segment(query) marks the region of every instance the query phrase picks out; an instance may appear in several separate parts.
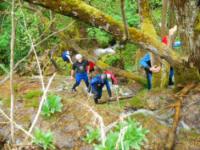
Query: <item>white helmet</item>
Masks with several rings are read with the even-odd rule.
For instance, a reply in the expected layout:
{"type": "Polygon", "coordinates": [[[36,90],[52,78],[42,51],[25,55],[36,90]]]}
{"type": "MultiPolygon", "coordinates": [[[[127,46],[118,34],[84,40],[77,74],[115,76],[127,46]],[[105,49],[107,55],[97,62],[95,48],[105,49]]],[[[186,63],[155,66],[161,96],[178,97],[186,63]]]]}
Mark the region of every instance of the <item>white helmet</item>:
{"type": "Polygon", "coordinates": [[[107,78],[110,79],[111,79],[111,74],[107,74],[107,78]]]}
{"type": "Polygon", "coordinates": [[[84,57],[80,54],[78,54],[75,56],[76,60],[79,60],[83,58],[84,57]]]}

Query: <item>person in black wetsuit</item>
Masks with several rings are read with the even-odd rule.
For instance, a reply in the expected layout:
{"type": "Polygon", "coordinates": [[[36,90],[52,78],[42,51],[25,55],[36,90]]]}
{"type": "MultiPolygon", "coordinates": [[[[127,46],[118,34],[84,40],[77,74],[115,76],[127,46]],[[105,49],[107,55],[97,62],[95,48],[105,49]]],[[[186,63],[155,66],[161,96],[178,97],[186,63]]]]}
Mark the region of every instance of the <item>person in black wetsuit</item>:
{"type": "Polygon", "coordinates": [[[72,92],[75,92],[76,91],[76,87],[80,85],[80,84],[83,79],[88,89],[89,87],[89,82],[88,78],[89,70],[91,69],[87,69],[87,67],[89,64],[90,63],[86,60],[84,60],[81,54],[78,54],[75,56],[77,61],[74,63],[72,69],[71,73],[71,77],[72,81],[74,78],[74,74],[75,76],[76,81],[72,88],[72,92]]]}

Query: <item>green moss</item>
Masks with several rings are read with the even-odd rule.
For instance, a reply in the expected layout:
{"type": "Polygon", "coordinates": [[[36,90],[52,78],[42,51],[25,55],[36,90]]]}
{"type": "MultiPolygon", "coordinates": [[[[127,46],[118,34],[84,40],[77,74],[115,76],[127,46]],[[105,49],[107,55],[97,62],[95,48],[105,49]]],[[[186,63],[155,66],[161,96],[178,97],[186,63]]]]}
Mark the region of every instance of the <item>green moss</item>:
{"type": "Polygon", "coordinates": [[[34,91],[30,91],[24,95],[24,98],[29,100],[34,98],[39,97],[42,95],[42,91],[38,90],[32,90],[34,91]]]}
{"type": "Polygon", "coordinates": [[[130,102],[131,105],[135,108],[144,108],[146,104],[146,100],[145,99],[148,91],[147,90],[143,90],[139,92],[130,102]]]}
{"type": "Polygon", "coordinates": [[[10,98],[5,98],[7,99],[3,98],[0,98],[1,100],[2,105],[8,107],[10,106],[10,98]]]}
{"type": "Polygon", "coordinates": [[[27,108],[32,107],[37,108],[39,105],[39,98],[34,98],[28,101],[25,101],[25,107],[29,107],[27,108]]]}
{"type": "Polygon", "coordinates": [[[200,13],[199,13],[196,19],[195,24],[195,28],[194,26],[195,31],[200,32],[200,13]]]}
{"type": "Polygon", "coordinates": [[[182,84],[191,82],[198,81],[199,83],[200,79],[200,75],[198,69],[194,68],[175,68],[175,79],[176,85],[178,84],[182,84]]]}

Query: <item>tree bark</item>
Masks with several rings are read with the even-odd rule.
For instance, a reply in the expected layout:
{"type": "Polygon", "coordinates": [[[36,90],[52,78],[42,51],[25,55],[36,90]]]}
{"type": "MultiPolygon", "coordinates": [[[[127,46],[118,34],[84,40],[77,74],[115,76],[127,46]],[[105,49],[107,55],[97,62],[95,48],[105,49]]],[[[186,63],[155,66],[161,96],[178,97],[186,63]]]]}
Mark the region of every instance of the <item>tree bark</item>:
{"type": "Polygon", "coordinates": [[[167,36],[167,12],[168,4],[168,0],[162,0],[162,15],[161,30],[161,35],[162,39],[166,34],[167,36]]]}
{"type": "Polygon", "coordinates": [[[195,28],[199,25],[200,17],[200,7],[198,7],[197,2],[197,0],[174,0],[174,4],[176,15],[178,25],[179,29],[180,37],[183,44],[183,52],[185,56],[191,55],[190,56],[190,63],[191,63],[200,69],[200,30],[197,28],[195,28]]]}

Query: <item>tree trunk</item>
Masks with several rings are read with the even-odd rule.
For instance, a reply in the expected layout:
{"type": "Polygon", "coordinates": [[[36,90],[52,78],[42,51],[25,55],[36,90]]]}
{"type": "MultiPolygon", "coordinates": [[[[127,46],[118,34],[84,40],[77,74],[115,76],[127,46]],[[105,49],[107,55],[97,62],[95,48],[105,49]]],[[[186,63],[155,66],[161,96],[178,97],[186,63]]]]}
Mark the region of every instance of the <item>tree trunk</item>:
{"type": "MultiPolygon", "coordinates": [[[[139,2],[139,10],[142,24],[141,22],[141,30],[145,33],[152,37],[153,38],[157,39],[157,34],[152,22],[152,20],[150,16],[150,13],[149,4],[148,0],[141,0],[137,1],[139,2]]],[[[162,73],[161,71],[158,73],[153,73],[152,82],[152,87],[154,88],[162,86],[161,85],[162,73]]],[[[159,66],[161,65],[161,61],[160,57],[157,56],[151,53],[151,65],[154,66],[159,66]]]]}
{"type": "MultiPolygon", "coordinates": [[[[50,0],[24,0],[26,1],[35,4],[43,6],[43,7],[48,8],[55,12],[78,19],[93,26],[101,28],[110,33],[118,40],[123,41],[124,28],[123,23],[115,21],[112,17],[105,14],[99,10],[91,6],[87,5],[84,1],[78,0],[56,0],[58,1],[50,0]]],[[[186,65],[182,60],[179,54],[170,49],[154,37],[153,37],[148,34],[138,30],[132,27],[128,29],[130,34],[129,41],[137,43],[141,46],[154,54],[159,56],[167,61],[172,66],[176,68],[179,72],[183,71],[183,68],[188,70],[187,72],[190,72],[186,65]]],[[[181,13],[186,13],[181,7],[183,7],[187,10],[187,7],[183,6],[188,3],[192,4],[193,7],[194,0],[190,0],[193,2],[189,2],[189,0],[176,0],[175,3],[177,9],[178,15],[178,20],[180,20],[180,24],[185,21],[181,21],[186,19],[191,20],[191,18],[196,18],[192,20],[194,23],[196,19],[199,12],[199,8],[189,9],[195,11],[187,15],[182,16],[181,13]],[[180,7],[177,4],[180,3],[180,7]]],[[[191,32],[189,32],[188,28],[188,24],[186,24],[186,32],[184,36],[183,30],[185,24],[180,28],[184,37],[190,37],[188,41],[193,41],[189,43],[192,43],[195,45],[190,52],[199,52],[199,46],[200,42],[197,42],[199,38],[199,33],[192,38],[189,36],[191,32]],[[194,40],[196,43],[194,44],[194,40]]],[[[200,60],[195,57],[194,61],[190,61],[194,64],[200,60]]],[[[195,79],[199,81],[199,75],[194,73],[195,79]]],[[[190,78],[187,74],[182,74],[183,76],[187,76],[190,78]]],[[[184,48],[189,44],[184,44],[184,48]]],[[[192,29],[193,34],[193,28],[190,27],[189,29],[192,29]]],[[[142,16],[148,15],[147,13],[142,16]]],[[[196,28],[199,24],[198,22],[196,28]]],[[[195,64],[200,64],[199,62],[195,64]]],[[[195,68],[192,70],[196,70],[195,68]]]]}
{"type": "Polygon", "coordinates": [[[162,15],[161,30],[161,36],[162,38],[167,35],[167,12],[168,4],[168,0],[162,0],[162,15]]]}
{"type": "Polygon", "coordinates": [[[186,59],[187,63],[184,68],[180,67],[177,66],[175,72],[175,79],[177,83],[186,82],[187,80],[190,81],[199,81],[199,77],[200,77],[199,73],[200,65],[200,28],[198,28],[200,25],[200,9],[198,5],[197,7],[197,1],[195,0],[174,0],[174,4],[176,15],[178,27],[179,35],[180,33],[181,42],[183,43],[182,50],[183,54],[186,59]],[[188,69],[189,67],[193,67],[194,66],[197,68],[188,69]]]}

